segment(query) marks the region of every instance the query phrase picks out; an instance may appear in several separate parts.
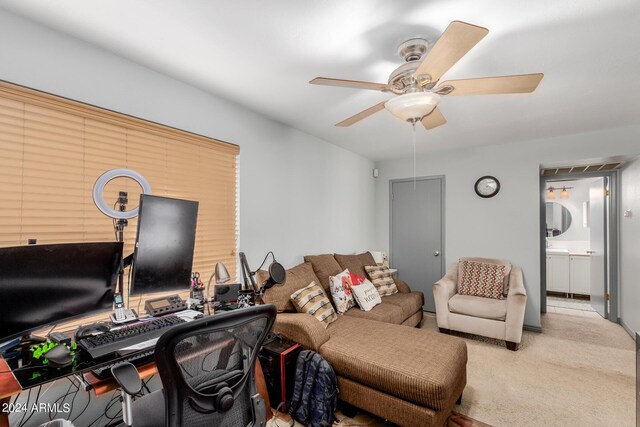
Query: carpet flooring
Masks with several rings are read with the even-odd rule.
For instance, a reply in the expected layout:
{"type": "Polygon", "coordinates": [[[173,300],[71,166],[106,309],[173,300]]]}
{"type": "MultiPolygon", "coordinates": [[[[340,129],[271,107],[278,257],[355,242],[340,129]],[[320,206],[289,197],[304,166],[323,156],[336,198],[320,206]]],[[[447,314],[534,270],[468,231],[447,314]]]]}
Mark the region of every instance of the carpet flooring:
{"type": "MultiPolygon", "coordinates": [[[[461,404],[455,411],[494,426],[635,426],[635,344],[621,326],[603,319],[595,313],[566,309],[560,312],[543,314],[542,319],[543,334],[525,331],[521,345],[517,352],[506,351],[503,342],[465,334],[455,334],[466,340],[468,348],[467,383],[461,404]]],[[[435,330],[437,326],[434,315],[426,314],[421,327],[435,330]]]]}
{"type": "MultiPolygon", "coordinates": [[[[462,415],[451,417],[448,426],[519,426],[582,426],[635,426],[635,344],[629,335],[618,325],[603,319],[595,312],[559,308],[542,316],[543,333],[524,332],[522,342],[517,352],[508,351],[501,341],[460,333],[451,333],[464,339],[468,348],[467,383],[461,405],[456,406],[455,411],[462,415]],[[468,422],[453,423],[456,419],[468,422]]],[[[336,427],[359,426],[378,427],[389,426],[383,420],[366,413],[361,413],[353,419],[338,413],[336,427]]],[[[435,315],[426,312],[421,328],[437,330],[435,315]]],[[[267,426],[280,427],[295,425],[287,421],[274,419],[267,426]]]]}

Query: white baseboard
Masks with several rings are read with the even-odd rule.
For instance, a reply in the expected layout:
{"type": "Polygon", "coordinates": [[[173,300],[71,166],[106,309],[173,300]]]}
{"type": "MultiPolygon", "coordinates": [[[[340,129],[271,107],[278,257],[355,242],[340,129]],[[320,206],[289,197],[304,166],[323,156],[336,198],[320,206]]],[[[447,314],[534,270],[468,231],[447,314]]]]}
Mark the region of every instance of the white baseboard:
{"type": "Polygon", "coordinates": [[[523,329],[529,331],[541,333],[542,331],[542,330],[541,326],[536,326],[526,325],[527,324],[523,325],[523,329]]]}
{"type": "Polygon", "coordinates": [[[619,322],[623,328],[632,338],[635,342],[636,337],[636,333],[627,325],[625,323],[622,319],[618,319],[620,320],[619,322]]]}

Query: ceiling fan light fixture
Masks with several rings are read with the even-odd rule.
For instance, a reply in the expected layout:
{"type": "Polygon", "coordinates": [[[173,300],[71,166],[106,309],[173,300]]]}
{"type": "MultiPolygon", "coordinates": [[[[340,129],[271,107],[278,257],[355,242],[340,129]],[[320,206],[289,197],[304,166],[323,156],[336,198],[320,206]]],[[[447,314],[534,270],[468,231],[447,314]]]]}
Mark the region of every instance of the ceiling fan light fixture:
{"type": "Polygon", "coordinates": [[[414,122],[419,120],[433,111],[440,101],[440,95],[430,92],[414,92],[398,96],[387,101],[384,105],[388,111],[398,118],[404,121],[414,122]]]}

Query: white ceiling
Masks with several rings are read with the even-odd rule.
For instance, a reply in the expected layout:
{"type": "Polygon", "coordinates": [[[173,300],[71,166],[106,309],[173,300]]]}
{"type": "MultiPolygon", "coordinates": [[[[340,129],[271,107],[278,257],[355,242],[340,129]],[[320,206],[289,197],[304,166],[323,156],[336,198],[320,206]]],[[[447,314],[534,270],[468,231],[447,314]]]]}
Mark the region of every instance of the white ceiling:
{"type": "Polygon", "coordinates": [[[393,95],[370,91],[309,85],[308,81],[316,76],[333,77],[386,83],[389,73],[401,63],[395,48],[406,39],[419,36],[435,41],[451,20],[461,20],[489,28],[489,34],[444,77],[448,79],[541,72],[546,75],[534,94],[443,98],[440,107],[449,123],[430,132],[418,128],[418,152],[504,143],[640,123],[640,24],[640,2],[636,0],[545,0],[531,1],[495,0],[489,1],[467,0],[413,1],[383,0],[270,0],[232,0],[226,1],[176,0],[0,0],[0,6],[222,97],[232,100],[274,119],[375,160],[412,156],[410,126],[394,118],[385,110],[349,128],[336,128],[333,124],[393,95]]]}

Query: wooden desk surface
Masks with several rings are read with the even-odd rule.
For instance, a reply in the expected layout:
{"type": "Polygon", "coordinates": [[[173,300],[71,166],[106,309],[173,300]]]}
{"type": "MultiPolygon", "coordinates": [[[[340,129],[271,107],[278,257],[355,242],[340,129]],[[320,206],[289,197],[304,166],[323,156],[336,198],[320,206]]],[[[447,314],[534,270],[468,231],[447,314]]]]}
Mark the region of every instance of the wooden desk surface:
{"type": "Polygon", "coordinates": [[[11,371],[10,367],[8,365],[4,359],[0,355],[0,399],[10,398],[12,396],[22,391],[21,387],[11,371]]]}
{"type": "MultiPolygon", "coordinates": [[[[0,404],[10,402],[11,397],[21,392],[22,388],[11,372],[9,367],[4,359],[0,355],[0,404]]],[[[117,382],[112,378],[101,379],[97,377],[90,371],[84,374],[85,381],[92,385],[97,396],[110,392],[119,388],[117,382]]],[[[255,366],[256,372],[256,386],[259,393],[264,400],[267,408],[271,408],[266,383],[262,369],[257,357],[255,366]]],[[[137,367],[141,378],[148,378],[157,373],[157,368],[154,362],[137,367]]],[[[2,412],[0,415],[0,427],[9,427],[8,417],[8,413],[2,412]]],[[[267,420],[272,419],[272,414],[271,410],[267,410],[267,420]]]]}
{"type": "MultiPolygon", "coordinates": [[[[16,395],[23,391],[20,385],[11,371],[5,360],[0,355],[0,403],[9,402],[12,396],[16,395]]],[[[112,378],[100,379],[89,371],[83,375],[86,381],[93,386],[96,395],[101,395],[119,388],[117,382],[112,378]]],[[[259,393],[264,400],[268,408],[270,408],[270,403],[264,375],[261,366],[256,356],[256,385],[259,393]]],[[[105,315],[101,314],[62,324],[59,330],[67,331],[73,331],[81,324],[87,324],[98,321],[105,321],[105,315]]],[[[137,367],[140,374],[141,378],[148,378],[157,373],[157,369],[154,362],[137,367]]],[[[8,427],[8,414],[0,412],[0,427],[8,427]]],[[[268,409],[267,414],[267,420],[272,419],[272,413],[268,409]]]]}

